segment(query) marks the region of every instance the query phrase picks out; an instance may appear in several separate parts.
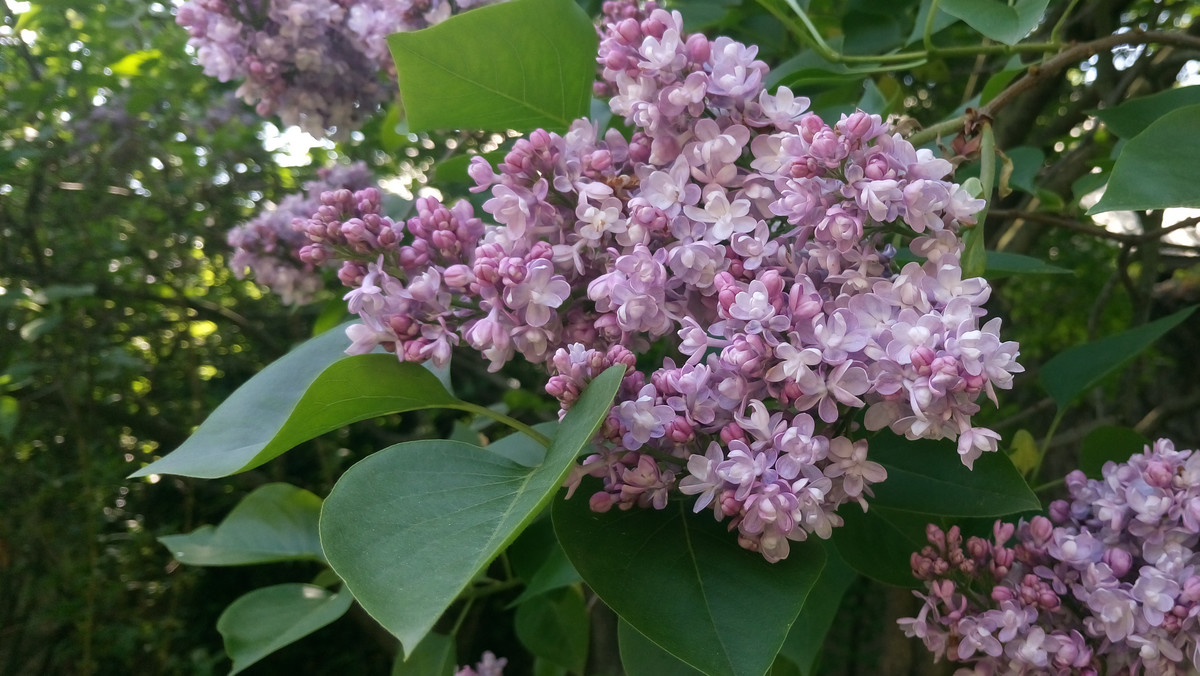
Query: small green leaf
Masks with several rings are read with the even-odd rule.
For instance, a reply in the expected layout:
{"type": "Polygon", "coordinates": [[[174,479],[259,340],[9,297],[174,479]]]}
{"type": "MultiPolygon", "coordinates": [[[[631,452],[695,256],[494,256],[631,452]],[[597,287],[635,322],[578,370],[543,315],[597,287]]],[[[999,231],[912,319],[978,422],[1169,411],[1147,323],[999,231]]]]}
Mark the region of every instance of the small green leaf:
{"type": "Polygon", "coordinates": [[[1079,467],[1089,478],[1098,479],[1102,477],[1103,466],[1108,462],[1122,463],[1128,461],[1133,454],[1144,452],[1148,440],[1133,429],[1120,426],[1101,426],[1088,433],[1081,445],[1079,467]]]}
{"type": "Polygon", "coordinates": [[[573,588],[563,588],[549,593],[536,596],[519,606],[515,614],[514,626],[516,634],[523,646],[533,654],[576,673],[583,673],[587,658],[589,631],[589,616],[581,593],[573,588]]]}
{"type": "Polygon", "coordinates": [[[1123,139],[1132,139],[1161,117],[1179,108],[1200,103],[1200,86],[1193,85],[1165,90],[1151,95],[1130,99],[1114,107],[1094,112],[1114,134],[1123,139]]]}
{"type": "Polygon", "coordinates": [[[816,543],[793,544],[789,557],[775,564],[767,563],[760,554],[742,549],[724,524],[714,521],[709,513],[691,514],[684,502],[671,502],[665,510],[637,509],[599,514],[591,511],[587,498],[589,480],[574,499],[554,503],[552,515],[559,542],[585,581],[608,606],[648,639],[687,664],[711,676],[760,676],[768,669],[824,566],[824,553],[816,543]]]}
{"type": "Polygon", "coordinates": [[[391,413],[450,406],[460,402],[448,394],[435,375],[421,365],[399,362],[394,355],[378,354],[347,356],[344,352],[350,342],[340,327],[315,337],[273,363],[240,387],[210,415],[189,439],[175,451],[133,473],[132,477],[154,474],[172,474],[202,478],[218,478],[257,467],[301,443],[354,422],[391,413]]]}
{"type": "Polygon", "coordinates": [[[450,676],[456,671],[456,652],[454,638],[438,633],[430,633],[422,640],[406,659],[404,655],[398,654],[393,664],[391,676],[450,676]]]}
{"type": "Polygon", "coordinates": [[[411,652],[455,599],[517,536],[553,498],[582,449],[588,445],[608,413],[626,367],[616,365],[594,379],[560,424],[543,463],[535,468],[524,467],[488,450],[457,442],[439,440],[403,443],[378,452],[353,465],[339,480],[324,503],[320,522],[321,542],[330,563],[365,610],[400,640],[406,652],[411,652]]]}
{"type": "Polygon", "coordinates": [[[566,129],[574,119],[587,115],[595,72],[597,36],[590,19],[573,0],[517,0],[478,8],[421,31],[392,34],[387,40],[397,67],[401,94],[411,131],[456,129],[499,130],[566,129]]]}
{"type": "Polygon", "coordinates": [[[516,606],[536,596],[552,590],[572,585],[579,582],[581,578],[560,546],[556,542],[546,559],[537,571],[528,581],[524,590],[509,606],[516,606]]]}
{"type": "Polygon", "coordinates": [[[857,576],[855,572],[842,558],[835,547],[828,543],[824,543],[828,562],[784,642],[780,654],[797,667],[803,676],[813,676],[826,635],[831,627],[846,591],[857,576]]]}
{"type": "MultiPolygon", "coordinates": [[[[908,46],[923,40],[926,25],[929,12],[935,0],[921,0],[917,14],[911,31],[905,43],[908,46]]],[[[939,9],[934,19],[931,34],[936,34],[941,31],[959,21],[959,19],[939,9]]]]}
{"type": "Polygon", "coordinates": [[[311,335],[315,337],[329,331],[336,329],[350,318],[346,302],[339,297],[335,297],[321,303],[320,312],[314,321],[311,335]]]}
{"type": "Polygon", "coordinates": [[[56,314],[45,317],[38,317],[21,326],[19,330],[19,334],[22,339],[28,342],[33,342],[58,328],[62,321],[62,317],[56,314]]]}
{"type": "Polygon", "coordinates": [[[91,297],[96,294],[96,285],[89,283],[83,284],[57,284],[48,286],[38,292],[35,296],[35,301],[39,303],[50,303],[68,299],[91,297]]]}
{"type": "Polygon", "coordinates": [[[962,258],[962,275],[964,279],[983,276],[986,270],[987,252],[985,248],[983,224],[979,223],[963,230],[962,235],[964,252],[962,258]]]}
{"type": "Polygon", "coordinates": [[[1027,70],[1028,66],[1022,63],[1019,56],[1014,55],[1006,64],[1004,69],[991,76],[984,85],[980,93],[980,105],[986,104],[1002,91],[1018,76],[1027,70]]]}
{"type": "Polygon", "coordinates": [[[679,9],[683,15],[684,31],[688,33],[703,32],[705,28],[716,27],[728,13],[731,7],[735,7],[739,4],[737,0],[682,0],[672,5],[672,9],[679,9]]]}
{"type": "Polygon", "coordinates": [[[931,515],[968,517],[999,516],[1040,509],[1040,502],[1005,454],[997,452],[983,454],[974,461],[974,470],[969,470],[961,463],[955,443],[947,440],[935,441],[923,439],[912,441],[885,431],[869,440],[869,459],[881,464],[887,470],[888,480],[872,486],[876,496],[868,502],[872,511],[879,507],[931,515]]]}
{"type": "Polygon", "coordinates": [[[162,50],[154,49],[132,52],[109,66],[109,68],[115,76],[130,77],[141,74],[142,68],[148,63],[152,63],[162,58],[162,50]]]}
{"type": "Polygon", "coordinates": [[[901,45],[905,36],[906,26],[902,24],[900,16],[891,6],[884,11],[877,10],[848,8],[841,18],[843,37],[842,52],[846,54],[867,55],[884,53],[901,45]]]}
{"type": "Polygon", "coordinates": [[[20,408],[18,400],[14,397],[5,395],[0,397],[0,438],[8,442],[12,441],[18,421],[20,417],[20,408]]]}
{"type": "Polygon", "coordinates": [[[217,621],[217,629],[223,637],[226,652],[233,661],[231,676],[240,672],[272,653],[334,622],[347,612],[354,599],[346,592],[332,593],[320,587],[304,584],[281,584],[255,590],[239,598],[227,607],[217,621]]]}
{"type": "Polygon", "coordinates": [[[618,643],[621,661],[627,676],[704,676],[704,674],[680,660],[644,636],[623,619],[618,619],[618,643]]]}
{"type": "Polygon", "coordinates": [[[1069,348],[1052,358],[1043,366],[1040,376],[1041,383],[1055,401],[1059,409],[1063,409],[1078,396],[1098,385],[1104,377],[1116,371],[1160,338],[1189,317],[1197,307],[1192,306],[1171,315],[1129,330],[1103,338],[1094,342],[1069,348]]]}
{"type": "Polygon", "coordinates": [[[189,534],[165,536],[158,538],[177,560],[188,565],[211,566],[243,565],[291,560],[324,560],[318,535],[318,522],[322,500],[309,491],[284,483],[274,483],[259,487],[245,497],[218,526],[203,526],[189,534]]]}
{"type": "Polygon", "coordinates": [[[1195,158],[1200,156],[1200,103],[1176,109],[1162,116],[1124,144],[1100,201],[1087,211],[1088,215],[1118,210],[1145,210],[1175,207],[1200,207],[1200,183],[1195,176],[1195,158]]]}
{"type": "Polygon", "coordinates": [[[1044,165],[1045,155],[1041,149],[1029,146],[1019,146],[1007,150],[1005,154],[1013,162],[1013,170],[1009,180],[1009,186],[1032,194],[1036,192],[1035,178],[1044,165]]]}
{"type": "Polygon", "coordinates": [[[1008,453],[1010,459],[1015,467],[1022,476],[1028,476],[1041,465],[1041,452],[1032,434],[1027,429],[1021,429],[1016,432],[1011,441],[1008,453]]]}
{"type": "Polygon", "coordinates": [[[982,34],[994,40],[1010,45],[1016,45],[1035,28],[1042,19],[1050,0],[1017,0],[1011,3],[1000,0],[942,0],[938,7],[943,11],[960,19],[982,34]]]}
{"type": "Polygon", "coordinates": [[[1008,252],[994,251],[986,251],[986,266],[984,276],[991,280],[1007,276],[1016,275],[1045,274],[1075,274],[1072,270],[1053,265],[1037,258],[1008,252]]]}
{"type": "Polygon", "coordinates": [[[1100,170],[1085,174],[1073,182],[1071,187],[1072,195],[1076,201],[1084,196],[1101,188],[1107,183],[1111,175],[1111,163],[1106,167],[1099,167],[1100,170]]]}

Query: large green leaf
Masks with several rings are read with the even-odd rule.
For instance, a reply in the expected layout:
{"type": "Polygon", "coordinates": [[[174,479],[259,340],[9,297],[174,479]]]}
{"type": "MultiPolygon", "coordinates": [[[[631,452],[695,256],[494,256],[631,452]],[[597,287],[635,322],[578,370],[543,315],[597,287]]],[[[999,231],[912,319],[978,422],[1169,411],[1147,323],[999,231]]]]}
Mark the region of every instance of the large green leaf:
{"type": "Polygon", "coordinates": [[[1193,306],[1147,324],[1088,343],[1070,348],[1056,355],[1043,366],[1040,376],[1041,382],[1061,410],[1078,396],[1096,386],[1106,376],[1116,371],[1192,314],[1197,307],[1193,306]]]}
{"type": "Polygon", "coordinates": [[[1134,429],[1120,426],[1101,426],[1088,433],[1081,444],[1078,468],[1090,478],[1101,479],[1103,466],[1108,462],[1122,463],[1127,461],[1134,454],[1143,452],[1148,440],[1134,429]]]}
{"type": "Polygon", "coordinates": [[[469,11],[425,30],[393,34],[387,39],[397,67],[399,85],[411,131],[458,129],[529,130],[539,127],[562,130],[588,112],[596,65],[597,35],[588,16],[573,0],[514,0],[469,11]]]}
{"type": "Polygon", "coordinates": [[[588,650],[589,628],[589,615],[581,593],[576,588],[562,588],[549,593],[536,596],[519,606],[515,614],[514,623],[515,632],[522,645],[534,655],[549,661],[575,673],[584,673],[588,650]]]}
{"type": "Polygon", "coordinates": [[[683,662],[648,639],[621,618],[618,622],[618,644],[622,665],[627,676],[704,676],[703,672],[699,671],[683,662]]]}
{"type": "Polygon", "coordinates": [[[960,460],[955,443],[947,440],[935,441],[923,439],[911,441],[884,430],[869,441],[869,458],[883,466],[888,475],[886,480],[871,487],[876,496],[869,501],[872,511],[877,506],[904,511],[941,516],[975,517],[1000,516],[1041,508],[1039,501],[1006,454],[998,452],[983,454],[975,460],[973,469],[967,469],[960,460]]]}
{"type": "Polygon", "coordinates": [[[798,667],[802,675],[811,676],[819,658],[825,637],[833,623],[845,592],[858,575],[842,558],[835,547],[826,545],[827,563],[782,646],[781,654],[798,667]]]}
{"type": "Polygon", "coordinates": [[[937,517],[885,508],[873,504],[865,514],[856,505],[848,504],[838,511],[844,521],[844,525],[834,530],[832,540],[845,562],[863,575],[890,585],[916,588],[921,583],[912,576],[910,562],[911,554],[919,551],[926,545],[925,528],[928,523],[937,521],[937,517]]]}
{"type": "Polygon", "coordinates": [[[217,527],[203,526],[189,534],[163,536],[158,539],[180,563],[203,566],[226,566],[264,563],[291,560],[324,560],[318,534],[318,524],[322,500],[309,491],[284,483],[262,485],[246,496],[217,527]]]}
{"type": "Polygon", "coordinates": [[[394,355],[382,354],[347,356],[344,352],[351,342],[339,327],[312,339],[273,363],[244,384],[222,403],[181,447],[134,473],[133,477],[155,474],[172,474],[202,478],[218,478],[257,467],[301,443],[354,422],[391,413],[446,406],[460,403],[447,393],[435,375],[421,365],[399,362],[394,355]]]}
{"type": "Polygon", "coordinates": [[[484,449],[459,442],[439,440],[399,444],[376,453],[355,464],[339,480],[324,503],[320,524],[321,542],[329,562],[368,613],[399,638],[406,652],[411,651],[456,598],[552,499],[582,449],[586,447],[606,417],[623,375],[624,366],[612,367],[593,382],[562,421],[541,466],[527,468],[484,449]]]}
{"type": "Polygon", "coordinates": [[[230,675],[240,672],[273,652],[302,638],[335,621],[347,612],[353,600],[350,594],[343,592],[333,593],[321,587],[307,584],[282,584],[255,590],[239,598],[227,607],[217,621],[217,628],[223,637],[226,652],[234,662],[230,675]]]}
{"type": "Polygon", "coordinates": [[[636,509],[599,514],[592,512],[583,494],[573,499],[555,503],[552,514],[557,535],[577,571],[602,600],[641,634],[688,665],[712,676],[761,676],[770,666],[824,566],[824,552],[815,543],[795,544],[788,558],[773,565],[737,545],[736,536],[706,514],[692,514],[684,502],[672,502],[665,510],[636,509]]]}
{"type": "Polygon", "coordinates": [[[1165,90],[1151,95],[1128,100],[1116,106],[1094,112],[1114,134],[1125,139],[1131,139],[1146,129],[1149,125],[1163,116],[1181,107],[1200,103],[1200,86],[1193,85],[1165,90]]]}
{"type": "Polygon", "coordinates": [[[1116,210],[1145,210],[1175,207],[1200,207],[1200,184],[1195,175],[1195,161],[1200,155],[1200,104],[1178,108],[1162,116],[1125,143],[1117,159],[1103,196],[1087,213],[1091,215],[1116,210]]]}
{"type": "Polygon", "coordinates": [[[1013,2],[1006,2],[1002,0],[942,0],[938,7],[943,11],[960,19],[982,34],[994,40],[1011,45],[1018,43],[1036,27],[1041,20],[1050,0],[1017,0],[1013,2]]]}

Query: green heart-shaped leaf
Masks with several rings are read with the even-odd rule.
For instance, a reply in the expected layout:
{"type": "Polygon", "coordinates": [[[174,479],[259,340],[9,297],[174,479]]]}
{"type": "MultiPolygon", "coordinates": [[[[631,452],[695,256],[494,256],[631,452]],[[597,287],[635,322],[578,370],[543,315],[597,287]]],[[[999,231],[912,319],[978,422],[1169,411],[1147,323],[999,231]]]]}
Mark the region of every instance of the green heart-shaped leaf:
{"type": "Polygon", "coordinates": [[[801,674],[812,675],[820,655],[826,635],[831,627],[846,591],[857,576],[854,570],[845,562],[832,544],[825,543],[827,563],[782,646],[780,654],[797,666],[801,674]]]}
{"type": "Polygon", "coordinates": [[[1195,158],[1200,155],[1200,103],[1179,108],[1160,117],[1135,136],[1126,142],[1117,158],[1103,195],[1099,202],[1087,211],[1088,215],[1118,210],[1148,210],[1175,207],[1200,207],[1200,183],[1195,176],[1195,158]]]}
{"type": "Polygon", "coordinates": [[[814,543],[796,544],[787,559],[770,565],[759,554],[742,549],[727,528],[706,514],[692,514],[682,502],[673,502],[664,510],[637,509],[599,514],[591,511],[587,500],[580,497],[555,503],[552,514],[556,533],[566,553],[587,584],[624,620],[655,644],[692,667],[712,676],[760,676],[769,668],[824,565],[824,552],[814,543]]]}
{"type": "Polygon", "coordinates": [[[1098,385],[1104,377],[1116,371],[1172,329],[1188,318],[1196,310],[1194,306],[1148,323],[1092,342],[1067,349],[1049,360],[1041,370],[1040,381],[1061,410],[1078,396],[1098,385]]]}
{"type": "Polygon", "coordinates": [[[262,370],[228,397],[178,449],[130,475],[171,474],[203,478],[218,478],[257,467],[303,442],[357,421],[392,413],[449,406],[460,402],[448,394],[435,375],[418,364],[399,362],[393,354],[345,355],[350,342],[342,328],[333,329],[308,341],[262,370]]]}
{"type": "Polygon", "coordinates": [[[203,566],[230,566],[294,560],[324,561],[318,534],[321,499],[309,491],[285,483],[275,483],[259,487],[245,497],[218,526],[203,526],[189,534],[163,536],[158,539],[180,563],[203,566]]]}
{"type": "Polygon", "coordinates": [[[399,638],[406,652],[415,648],[448,606],[535,517],[559,488],[581,450],[588,445],[608,413],[623,376],[624,366],[617,366],[596,377],[561,423],[542,464],[530,469],[487,450],[459,442],[439,440],[402,443],[378,452],[355,464],[341,477],[324,503],[320,524],[321,542],[330,564],[368,613],[399,638]]]}
{"type": "Polygon", "coordinates": [[[1006,2],[1002,0],[942,0],[938,7],[943,11],[960,19],[982,34],[994,40],[1010,45],[1018,43],[1035,28],[1042,19],[1050,0],[1016,0],[1016,2],[1006,2]]]}
{"type": "Polygon", "coordinates": [[[872,486],[875,497],[869,500],[871,510],[877,506],[931,515],[967,517],[999,516],[1040,509],[1040,502],[1005,453],[985,453],[975,460],[973,471],[962,465],[955,443],[946,440],[934,441],[923,439],[912,441],[885,431],[870,438],[868,458],[883,465],[889,475],[885,481],[872,486]]]}
{"type": "Polygon", "coordinates": [[[400,91],[411,132],[444,129],[509,130],[566,129],[572,121],[587,114],[595,75],[597,35],[589,17],[573,0],[514,0],[469,11],[424,30],[392,34],[387,40],[397,68],[400,91]]]}
{"type": "Polygon", "coordinates": [[[217,621],[217,628],[223,637],[226,651],[234,663],[230,674],[237,674],[268,655],[316,631],[338,619],[347,612],[353,600],[350,594],[345,592],[333,593],[321,587],[307,584],[282,584],[255,590],[239,598],[227,607],[217,621]]]}

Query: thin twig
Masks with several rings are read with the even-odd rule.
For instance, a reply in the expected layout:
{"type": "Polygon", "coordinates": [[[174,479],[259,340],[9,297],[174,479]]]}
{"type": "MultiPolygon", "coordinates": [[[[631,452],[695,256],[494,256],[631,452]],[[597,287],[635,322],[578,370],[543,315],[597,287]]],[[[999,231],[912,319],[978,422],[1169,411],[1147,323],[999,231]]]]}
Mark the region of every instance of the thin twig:
{"type": "MultiPolygon", "coordinates": [[[[1174,231],[1197,226],[1200,222],[1200,217],[1188,218],[1175,223],[1168,227],[1142,234],[1132,234],[1113,232],[1095,224],[1090,224],[1067,218],[1041,212],[1025,211],[1017,209],[994,209],[989,211],[989,216],[1004,220],[1016,220],[1021,219],[1065,229],[1125,244],[1137,245],[1160,238],[1174,231]]],[[[1183,248],[1192,248],[1182,244],[1183,248]]]]}
{"type": "Polygon", "coordinates": [[[1132,30],[1128,32],[1110,35],[1091,41],[1070,46],[1044,62],[1030,66],[1026,74],[1003,90],[994,98],[979,109],[937,124],[911,135],[908,140],[916,146],[923,145],[938,138],[944,133],[960,130],[969,120],[984,117],[994,117],[996,112],[1008,105],[1043,79],[1057,75],[1060,71],[1077,64],[1100,52],[1124,45],[1157,44],[1200,49],[1200,38],[1177,32],[1132,30]]]}

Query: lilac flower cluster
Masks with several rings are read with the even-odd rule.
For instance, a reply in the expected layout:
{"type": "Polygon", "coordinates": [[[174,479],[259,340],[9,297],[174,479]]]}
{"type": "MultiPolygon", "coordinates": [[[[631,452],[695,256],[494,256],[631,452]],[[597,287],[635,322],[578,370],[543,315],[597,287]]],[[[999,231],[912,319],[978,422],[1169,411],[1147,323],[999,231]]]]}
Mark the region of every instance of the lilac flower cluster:
{"type": "Polygon", "coordinates": [[[485,651],[480,662],[473,667],[467,666],[462,667],[455,672],[455,676],[503,676],[503,670],[507,663],[507,658],[497,658],[491,651],[485,651]]]}
{"type": "Polygon", "coordinates": [[[1164,438],[1123,464],[1106,463],[1101,480],[1089,480],[1078,470],[1066,476],[1071,499],[1052,503],[1048,515],[1015,525],[996,522],[992,541],[970,537],[965,546],[956,526],[946,533],[934,526],[927,528],[930,545],[912,558],[914,574],[928,583],[925,603],[917,617],[899,620],[907,635],[920,637],[934,654],[968,665],[956,674],[984,676],[1042,674],[1186,674],[1200,667],[1200,551],[1200,455],[1190,450],[1178,451],[1164,438]]]}
{"type": "Polygon", "coordinates": [[[590,497],[593,510],[663,507],[674,492],[695,496],[695,507],[727,520],[743,546],[774,562],[788,556],[790,541],[829,536],[844,502],[863,504],[884,475],[851,420],[864,407],[866,426],[915,437],[957,439],[964,464],[996,448],[996,433],[971,425],[978,397],[1012,385],[1017,345],[999,340],[999,319],[979,325],[989,288],[983,279],[961,279],[959,227],[970,224],[984,204],[944,178],[952,166],[896,135],[881,118],[858,111],[830,126],[783,86],[773,95],[762,87],[768,68],[746,44],[684,33],[680,14],[610,2],[598,59],[613,111],[635,128],[630,139],[578,119],[564,135],[538,130],[519,140],[497,168],[476,157],[469,170],[494,225],[484,225],[464,201],[449,209],[430,198],[418,202],[419,215],[402,225],[384,217],[371,191],[327,193],[319,213],[305,226],[311,241],[306,260],[346,257],[340,276],[353,289],[345,297],[363,322],[349,330],[357,353],[382,344],[403,359],[445,361],[456,343],[473,347],[497,369],[518,354],[551,370],[546,388],[567,411],[589,381],[610,365],[625,364],[626,376],[593,455],[571,475],[572,491],[587,474],[603,479],[603,489],[590,497]],[[657,343],[668,357],[640,371],[636,357],[657,343]],[[920,260],[898,265],[892,243],[907,240],[920,260]]]}
{"type": "Polygon", "coordinates": [[[360,162],[345,166],[338,166],[319,170],[317,180],[306,183],[303,192],[287,195],[276,205],[270,205],[254,218],[231,229],[227,235],[227,242],[234,250],[230,265],[238,279],[243,279],[250,272],[258,283],[267,287],[289,305],[308,304],[325,285],[313,264],[300,259],[299,250],[307,241],[304,234],[293,229],[293,220],[306,219],[316,210],[321,193],[341,188],[356,190],[365,188],[374,181],[365,163],[360,162]]]}
{"type": "Polygon", "coordinates": [[[285,125],[296,125],[318,137],[333,129],[341,136],[355,128],[392,96],[395,74],[385,39],[389,34],[419,29],[441,22],[453,14],[493,0],[356,0],[187,0],[178,9],[177,22],[189,31],[190,42],[205,73],[222,81],[242,80],[238,93],[247,103],[256,104],[259,115],[278,114],[285,125]]]}

